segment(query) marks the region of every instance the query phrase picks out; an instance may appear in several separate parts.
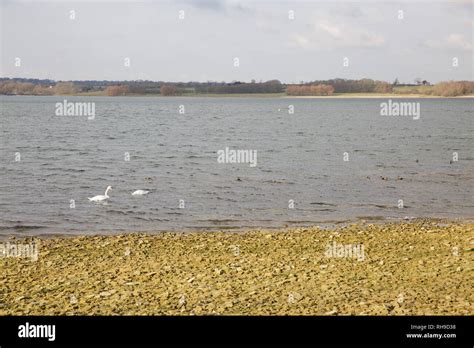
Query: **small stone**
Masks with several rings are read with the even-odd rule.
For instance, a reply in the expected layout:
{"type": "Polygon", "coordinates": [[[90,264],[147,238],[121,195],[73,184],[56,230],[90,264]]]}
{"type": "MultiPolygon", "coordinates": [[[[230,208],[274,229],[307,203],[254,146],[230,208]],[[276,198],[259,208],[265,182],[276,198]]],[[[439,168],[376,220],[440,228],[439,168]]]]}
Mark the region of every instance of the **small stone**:
{"type": "Polygon", "coordinates": [[[335,307],[333,310],[325,313],[325,315],[334,315],[338,314],[338,311],[335,307]]]}
{"type": "Polygon", "coordinates": [[[112,291],[104,291],[98,294],[102,297],[106,297],[110,296],[114,293],[113,289],[112,291]]]}

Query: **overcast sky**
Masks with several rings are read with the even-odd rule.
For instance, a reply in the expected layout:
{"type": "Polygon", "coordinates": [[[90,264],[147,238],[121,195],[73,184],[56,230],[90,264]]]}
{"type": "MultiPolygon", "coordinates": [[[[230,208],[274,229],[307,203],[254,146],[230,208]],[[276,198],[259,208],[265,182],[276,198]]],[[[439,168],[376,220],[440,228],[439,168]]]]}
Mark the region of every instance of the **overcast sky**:
{"type": "Polygon", "coordinates": [[[59,80],[133,80],[137,79],[161,81],[241,81],[278,79],[284,82],[294,82],[334,78],[369,78],[392,81],[396,78],[403,82],[411,82],[418,77],[434,82],[445,80],[473,80],[473,40],[474,22],[472,1],[267,1],[218,0],[98,1],[27,1],[1,0],[1,32],[0,77],[49,78],[59,80]],[[21,66],[15,67],[15,58],[21,58],[21,66]],[[348,58],[349,66],[343,67],[344,56],[348,58]],[[458,59],[458,66],[453,68],[453,57],[458,59]],[[130,67],[124,66],[126,58],[130,58],[130,67]],[[234,67],[234,58],[238,58],[240,66],[234,67]],[[294,11],[294,19],[289,18],[289,11],[294,11]],[[71,19],[71,9],[75,12],[75,19],[71,19]],[[181,9],[185,19],[179,19],[181,9]]]}

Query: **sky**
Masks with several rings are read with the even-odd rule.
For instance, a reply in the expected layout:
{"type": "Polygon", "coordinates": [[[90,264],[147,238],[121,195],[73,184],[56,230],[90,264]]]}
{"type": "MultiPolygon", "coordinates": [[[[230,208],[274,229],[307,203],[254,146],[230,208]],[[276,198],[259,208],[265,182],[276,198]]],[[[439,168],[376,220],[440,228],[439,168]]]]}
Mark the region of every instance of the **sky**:
{"type": "Polygon", "coordinates": [[[474,28],[473,1],[370,1],[366,0],[336,1],[301,0],[291,1],[202,0],[112,1],[41,1],[0,0],[0,49],[0,76],[66,80],[142,80],[165,81],[241,81],[278,79],[284,83],[341,78],[355,79],[366,78],[388,81],[413,82],[417,77],[433,83],[448,80],[473,80],[473,34],[474,28]]]}

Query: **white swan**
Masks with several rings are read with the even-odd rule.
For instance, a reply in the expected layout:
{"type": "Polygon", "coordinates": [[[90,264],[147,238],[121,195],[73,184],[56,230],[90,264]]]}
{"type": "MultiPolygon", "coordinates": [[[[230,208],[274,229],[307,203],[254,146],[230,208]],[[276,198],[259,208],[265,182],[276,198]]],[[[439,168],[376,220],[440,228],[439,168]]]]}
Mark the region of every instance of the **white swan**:
{"type": "Polygon", "coordinates": [[[87,198],[90,200],[88,201],[99,202],[104,201],[108,199],[109,197],[107,193],[109,193],[107,192],[113,188],[110,186],[108,186],[106,190],[104,195],[98,195],[91,198],[87,198]]]}
{"type": "Polygon", "coordinates": [[[142,190],[140,189],[135,191],[131,194],[134,196],[141,195],[145,195],[149,193],[150,193],[150,191],[144,190],[142,190]]]}

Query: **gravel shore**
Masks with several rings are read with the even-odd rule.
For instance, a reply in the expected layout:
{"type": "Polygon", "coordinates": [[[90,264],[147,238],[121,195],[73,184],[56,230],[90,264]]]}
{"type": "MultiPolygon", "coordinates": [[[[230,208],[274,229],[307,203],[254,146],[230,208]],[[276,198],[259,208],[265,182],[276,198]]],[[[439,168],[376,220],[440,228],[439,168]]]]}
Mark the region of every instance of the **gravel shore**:
{"type": "Polygon", "coordinates": [[[473,265],[474,223],[439,224],[430,220],[406,223],[374,224],[357,224],[330,229],[314,227],[270,231],[169,233],[47,238],[10,239],[2,241],[4,253],[0,257],[0,315],[368,315],[473,315],[473,265]],[[12,246],[33,245],[38,251],[37,257],[12,257],[12,246]]]}

